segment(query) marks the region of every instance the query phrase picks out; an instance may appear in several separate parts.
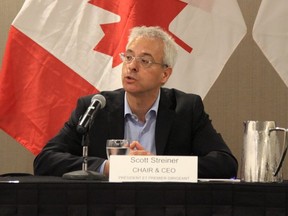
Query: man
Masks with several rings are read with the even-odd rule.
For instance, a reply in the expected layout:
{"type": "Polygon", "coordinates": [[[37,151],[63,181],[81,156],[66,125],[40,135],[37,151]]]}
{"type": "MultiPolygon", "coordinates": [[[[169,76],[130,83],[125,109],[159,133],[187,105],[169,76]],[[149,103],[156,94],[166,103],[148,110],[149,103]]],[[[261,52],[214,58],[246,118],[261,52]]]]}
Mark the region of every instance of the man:
{"type": "MultiPolygon", "coordinates": [[[[147,27],[143,26],[132,29],[125,52],[120,55],[123,61],[122,74],[122,81],[123,89],[112,91],[100,92],[106,99],[106,106],[97,113],[89,131],[89,149],[88,170],[101,172],[109,176],[109,162],[106,156],[106,139],[127,139],[132,141],[130,145],[130,154],[135,155],[198,155],[198,178],[229,178],[237,176],[237,161],[220,135],[214,129],[208,116],[205,112],[201,98],[193,94],[187,94],[175,89],[169,89],[161,87],[169,80],[177,53],[175,40],[159,27],[147,27]]],[[[91,101],[92,95],[78,99],[77,106],[59,134],[49,141],[34,161],[35,175],[50,175],[61,176],[65,173],[77,170],[81,170],[82,158],[81,134],[77,133],[76,129],[80,116],[84,114],[91,101]]]]}

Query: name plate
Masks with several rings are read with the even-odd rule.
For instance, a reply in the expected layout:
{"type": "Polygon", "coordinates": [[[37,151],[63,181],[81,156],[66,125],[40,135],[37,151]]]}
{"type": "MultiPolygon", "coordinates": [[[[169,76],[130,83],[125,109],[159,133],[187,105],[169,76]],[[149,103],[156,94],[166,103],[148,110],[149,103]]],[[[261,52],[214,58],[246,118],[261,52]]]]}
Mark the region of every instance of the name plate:
{"type": "Polygon", "coordinates": [[[197,182],[198,174],[198,157],[194,156],[135,156],[129,155],[125,156],[121,155],[110,155],[110,162],[109,181],[112,182],[193,182],[193,183],[197,182]]]}

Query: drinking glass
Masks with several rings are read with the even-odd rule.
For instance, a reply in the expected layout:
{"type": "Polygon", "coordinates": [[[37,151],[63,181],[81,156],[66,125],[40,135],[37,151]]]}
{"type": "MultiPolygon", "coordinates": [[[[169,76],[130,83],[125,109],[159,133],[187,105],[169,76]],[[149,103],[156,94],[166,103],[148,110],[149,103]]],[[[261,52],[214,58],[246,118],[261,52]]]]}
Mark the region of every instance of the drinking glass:
{"type": "Polygon", "coordinates": [[[129,144],[128,140],[122,139],[110,139],[106,141],[106,150],[108,160],[110,156],[111,155],[127,155],[129,152],[129,144]]]}

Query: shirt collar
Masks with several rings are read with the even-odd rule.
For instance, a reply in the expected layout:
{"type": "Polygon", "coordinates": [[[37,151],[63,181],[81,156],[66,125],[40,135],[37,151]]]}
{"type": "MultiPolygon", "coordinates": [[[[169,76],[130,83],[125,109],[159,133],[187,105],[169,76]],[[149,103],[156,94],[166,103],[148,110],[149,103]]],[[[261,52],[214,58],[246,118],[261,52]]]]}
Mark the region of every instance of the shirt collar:
{"type": "MultiPolygon", "coordinates": [[[[127,96],[125,91],[124,100],[124,116],[125,118],[127,114],[133,115],[133,114],[127,100],[127,96]]],[[[157,114],[159,105],[160,97],[160,91],[159,91],[156,101],[154,102],[152,106],[147,113],[151,112],[151,111],[155,112],[156,116],[157,114]]]]}

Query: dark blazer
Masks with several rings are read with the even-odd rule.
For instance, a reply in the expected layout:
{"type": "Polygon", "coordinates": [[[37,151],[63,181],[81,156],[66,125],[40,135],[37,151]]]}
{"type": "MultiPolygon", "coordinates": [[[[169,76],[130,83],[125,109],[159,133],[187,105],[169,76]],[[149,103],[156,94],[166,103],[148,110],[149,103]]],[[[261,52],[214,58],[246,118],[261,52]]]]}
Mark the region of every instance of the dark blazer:
{"type": "MultiPolygon", "coordinates": [[[[194,155],[199,156],[198,161],[198,178],[228,178],[236,176],[238,166],[237,161],[223,140],[220,134],[215,131],[208,116],[205,112],[201,98],[193,94],[187,94],[178,90],[163,88],[162,87],[156,124],[155,139],[157,155],[194,155]]],[[[84,114],[91,101],[93,94],[79,99],[76,108],[71,115],[70,119],[65,124],[61,131],[55,137],[50,140],[40,153],[34,160],[34,169],[35,175],[49,175],[62,176],[64,173],[82,169],[82,147],[81,143],[82,135],[76,132],[76,127],[80,116],[84,114]]],[[[92,125],[89,131],[89,147],[88,152],[89,156],[88,165],[89,170],[96,170],[103,163],[106,158],[106,140],[111,139],[124,138],[124,89],[118,89],[120,90],[100,92],[106,99],[106,106],[98,112],[92,125]]]]}

